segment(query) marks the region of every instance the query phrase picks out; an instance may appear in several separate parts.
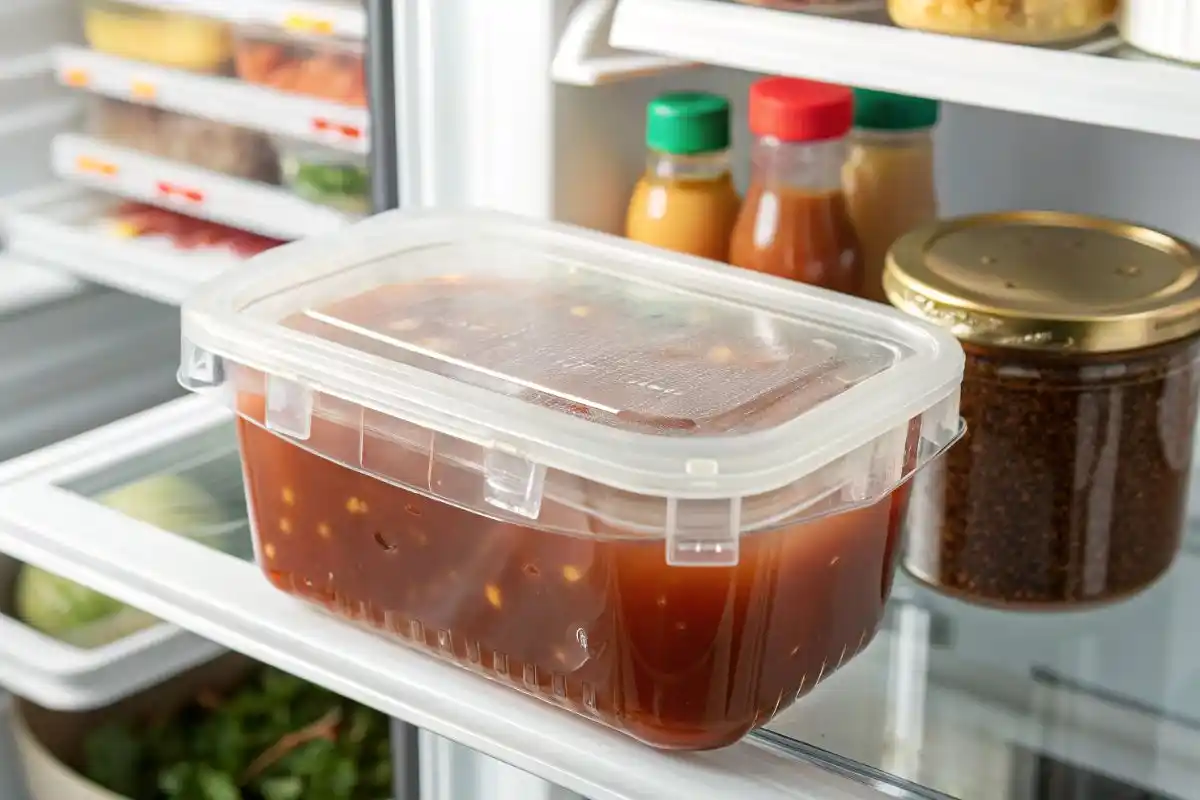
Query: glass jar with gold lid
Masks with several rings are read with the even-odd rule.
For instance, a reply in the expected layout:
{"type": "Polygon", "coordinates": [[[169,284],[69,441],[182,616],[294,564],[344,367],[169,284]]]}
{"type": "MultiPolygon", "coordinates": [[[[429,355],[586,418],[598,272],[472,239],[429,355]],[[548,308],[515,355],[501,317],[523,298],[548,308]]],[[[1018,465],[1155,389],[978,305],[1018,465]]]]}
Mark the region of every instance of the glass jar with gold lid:
{"type": "Polygon", "coordinates": [[[916,579],[968,600],[1007,607],[1049,608],[1100,603],[1129,596],[1150,585],[1168,569],[1178,551],[1183,529],[1196,416],[1200,333],[1200,250],[1163,232],[1127,223],[1055,212],[1011,212],[960,218],[917,229],[898,240],[889,253],[883,287],[893,306],[954,332],[967,354],[960,412],[967,423],[967,437],[915,485],[903,564],[916,579]]]}

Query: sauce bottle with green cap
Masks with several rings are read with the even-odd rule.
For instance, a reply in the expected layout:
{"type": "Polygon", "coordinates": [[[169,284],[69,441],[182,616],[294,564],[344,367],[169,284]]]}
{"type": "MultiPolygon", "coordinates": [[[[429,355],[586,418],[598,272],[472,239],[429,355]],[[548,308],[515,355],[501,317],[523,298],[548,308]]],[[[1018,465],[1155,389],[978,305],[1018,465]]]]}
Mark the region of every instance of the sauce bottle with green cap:
{"type": "Polygon", "coordinates": [[[741,202],[732,179],[730,163],[730,108],[727,99],[707,93],[673,93],[660,96],[648,105],[646,130],[647,166],[632,195],[626,219],[626,234],[629,238],[675,251],[724,262],[729,252],[730,236],[741,202]]]}
{"type": "Polygon", "coordinates": [[[860,243],[863,257],[863,285],[860,296],[887,303],[882,286],[882,275],[887,252],[896,239],[913,229],[936,219],[938,208],[934,176],[933,131],[939,118],[939,103],[934,100],[863,89],[854,89],[854,125],[848,157],[843,169],[843,184],[849,213],[860,243]]]}

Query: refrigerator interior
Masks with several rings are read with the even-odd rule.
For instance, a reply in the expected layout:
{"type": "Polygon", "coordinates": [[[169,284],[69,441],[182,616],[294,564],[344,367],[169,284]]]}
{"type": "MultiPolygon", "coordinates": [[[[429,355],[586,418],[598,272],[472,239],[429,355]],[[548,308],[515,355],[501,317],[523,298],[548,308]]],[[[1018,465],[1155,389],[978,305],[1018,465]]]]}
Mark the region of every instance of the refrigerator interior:
{"type": "MultiPolygon", "coordinates": [[[[185,462],[228,421],[186,403],[168,405],[29,459],[0,494],[0,548],[99,587],[168,621],[114,661],[135,681],[152,681],[225,645],[393,713],[422,720],[421,800],[633,799],[657,789],[761,797],[958,797],[1037,800],[1068,784],[1086,796],[1195,797],[1200,763],[1200,652],[1188,630],[1200,558],[1195,536],[1169,579],[1132,602],[1099,611],[1029,620],[963,606],[901,582],[885,629],[868,651],[749,741],[716,754],[662,755],[467,675],[460,675],[278,598],[244,558],[207,551],[105,513],[90,498],[115,475],[155,473],[185,462]],[[86,519],[95,537],[80,543],[73,528],[86,519]],[[145,654],[174,653],[169,667],[145,654]]],[[[738,184],[747,181],[746,91],[758,73],[726,67],[688,67],[657,55],[631,55],[605,48],[607,29],[579,47],[632,73],[596,86],[573,85],[605,73],[561,57],[575,27],[589,14],[606,24],[617,4],[590,0],[530,0],[521,12],[489,0],[412,0],[394,5],[396,168],[402,205],[484,205],[619,233],[630,190],[644,166],[643,119],[646,101],[664,90],[695,89],[719,92],[733,99],[738,184]]],[[[938,184],[944,214],[1011,208],[1057,209],[1127,218],[1200,239],[1190,203],[1200,179],[1200,144],[1185,139],[947,103],[937,136],[938,184]]],[[[79,125],[80,97],[57,88],[47,47],[80,42],[75,3],[27,0],[0,9],[0,22],[17,13],[37,35],[9,42],[0,34],[0,101],[0,110],[0,193],[9,197],[9,239],[22,245],[3,262],[46,276],[34,254],[54,253],[80,274],[101,268],[108,282],[169,302],[177,302],[194,284],[161,275],[161,253],[99,248],[75,224],[109,201],[104,195],[55,184],[50,139],[79,125]]],[[[136,404],[124,398],[49,433],[9,444],[12,455],[112,421],[176,394],[138,388],[136,404]]],[[[213,470],[237,483],[240,476],[229,450],[213,470]]],[[[172,377],[177,334],[158,333],[172,377]]],[[[72,283],[61,290],[71,302],[94,291],[72,283]]],[[[0,732],[0,781],[16,776],[4,768],[8,743],[0,732]]],[[[207,275],[228,265],[191,264],[186,269],[207,275]]],[[[319,213],[313,229],[343,222],[319,213]]]]}

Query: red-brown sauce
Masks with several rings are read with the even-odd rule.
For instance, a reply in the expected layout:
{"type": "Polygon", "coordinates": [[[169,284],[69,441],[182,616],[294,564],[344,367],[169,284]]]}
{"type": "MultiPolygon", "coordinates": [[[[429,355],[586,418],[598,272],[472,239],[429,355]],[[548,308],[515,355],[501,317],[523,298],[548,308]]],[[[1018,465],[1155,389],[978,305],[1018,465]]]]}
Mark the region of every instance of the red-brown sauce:
{"type": "MultiPolygon", "coordinates": [[[[276,587],[322,604],[344,616],[381,628],[442,655],[610,724],[658,747],[701,750],[730,744],[783,709],[867,645],[875,633],[890,589],[902,492],[869,507],[742,539],[739,565],[727,568],[668,567],[662,540],[583,538],[500,522],[414,493],[339,465],[242,418],[239,431],[262,566],[276,587]]],[[[314,419],[310,446],[330,452],[358,451],[359,432],[330,421],[314,419]]],[[[242,395],[241,412],[261,421],[262,397],[242,395]]],[[[397,446],[385,456],[376,458],[429,460],[397,446]]]]}
{"type": "MultiPolygon", "coordinates": [[[[479,486],[479,477],[443,458],[431,461],[428,435],[401,427],[387,436],[372,432],[385,420],[361,421],[362,410],[321,395],[304,448],[265,429],[261,374],[240,370],[239,432],[260,562],[275,586],[546,699],[602,721],[661,748],[706,749],[731,744],[811,689],[872,641],[890,591],[897,539],[907,488],[871,506],[742,538],[736,567],[671,567],[663,539],[634,536],[545,499],[539,527],[482,516],[338,464],[367,464],[372,471],[445,496],[464,497],[463,487],[479,486]],[[575,535],[547,530],[548,520],[564,520],[575,535]]],[[[479,332],[450,325],[458,313],[429,303],[457,281],[442,279],[443,288],[389,286],[334,304],[330,315],[452,349],[472,334],[492,346],[510,341],[503,331],[479,332]]],[[[289,327],[391,358],[398,348],[309,317],[291,318],[289,327]]],[[[533,309],[519,320],[484,321],[497,329],[533,325],[529,315],[554,311],[533,309]]],[[[602,304],[586,316],[572,305],[569,318],[586,325],[609,312],[602,304]]],[[[908,467],[914,465],[919,424],[909,426],[908,467]]],[[[588,416],[588,409],[547,404],[566,413],[588,416]]],[[[591,504],[609,502],[593,486],[591,504]]],[[[785,401],[764,414],[787,412],[785,401]]],[[[631,425],[619,415],[610,424],[631,425]]]]}

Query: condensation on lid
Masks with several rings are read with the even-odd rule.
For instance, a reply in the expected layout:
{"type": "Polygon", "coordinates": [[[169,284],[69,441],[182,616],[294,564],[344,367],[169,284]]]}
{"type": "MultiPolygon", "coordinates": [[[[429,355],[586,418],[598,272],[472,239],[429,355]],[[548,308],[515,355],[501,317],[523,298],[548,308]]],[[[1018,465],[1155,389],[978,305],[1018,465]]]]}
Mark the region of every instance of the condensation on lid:
{"type": "Polygon", "coordinates": [[[709,436],[742,433],[774,427],[894,364],[898,354],[894,347],[710,296],[639,282],[573,261],[486,240],[429,247],[374,264],[381,276],[394,272],[399,282],[378,285],[332,302],[318,300],[284,319],[289,327],[349,348],[612,427],[664,436],[709,436]]]}

